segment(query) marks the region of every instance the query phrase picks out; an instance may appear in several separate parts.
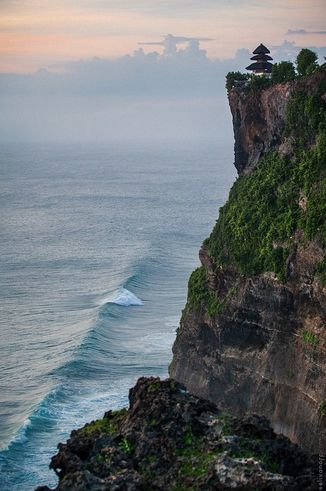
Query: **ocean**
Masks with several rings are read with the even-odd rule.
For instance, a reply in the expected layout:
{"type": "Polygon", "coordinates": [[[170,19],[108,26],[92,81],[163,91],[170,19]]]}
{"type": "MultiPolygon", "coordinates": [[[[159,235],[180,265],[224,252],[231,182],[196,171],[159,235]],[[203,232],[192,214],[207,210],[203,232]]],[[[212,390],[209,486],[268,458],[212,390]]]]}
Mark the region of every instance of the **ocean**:
{"type": "Polygon", "coordinates": [[[71,430],[103,415],[109,409],[127,406],[128,390],[140,376],[158,375],[165,378],[172,355],[171,350],[182,309],[185,303],[188,277],[197,264],[200,245],[210,232],[235,177],[232,142],[217,141],[90,144],[2,144],[0,186],[1,213],[0,320],[1,325],[0,358],[0,491],[30,491],[41,484],[56,485],[56,476],[48,468],[51,456],[55,454],[58,442],[66,440],[71,430]]]}

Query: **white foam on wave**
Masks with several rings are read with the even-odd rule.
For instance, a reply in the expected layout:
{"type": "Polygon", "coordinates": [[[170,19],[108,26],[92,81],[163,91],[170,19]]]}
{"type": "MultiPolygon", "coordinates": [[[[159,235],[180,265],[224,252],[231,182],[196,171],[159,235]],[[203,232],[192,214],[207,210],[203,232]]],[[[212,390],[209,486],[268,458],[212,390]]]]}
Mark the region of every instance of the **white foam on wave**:
{"type": "Polygon", "coordinates": [[[0,452],[9,450],[12,445],[15,444],[23,444],[28,441],[27,435],[26,434],[28,427],[32,424],[30,419],[28,418],[27,418],[20,427],[17,432],[11,440],[2,447],[0,447],[0,452]]]}
{"type": "Polygon", "coordinates": [[[100,306],[110,303],[122,306],[140,306],[144,303],[134,294],[127,289],[122,287],[118,290],[114,292],[110,295],[105,297],[98,302],[100,306]]]}

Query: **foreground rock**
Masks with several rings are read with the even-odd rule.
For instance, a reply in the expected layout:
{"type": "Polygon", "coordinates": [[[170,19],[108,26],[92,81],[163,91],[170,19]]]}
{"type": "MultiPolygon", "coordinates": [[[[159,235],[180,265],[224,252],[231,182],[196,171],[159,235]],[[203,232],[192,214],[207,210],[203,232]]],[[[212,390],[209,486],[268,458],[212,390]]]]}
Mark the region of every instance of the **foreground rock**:
{"type": "MultiPolygon", "coordinates": [[[[276,435],[265,418],[254,416],[239,419],[220,412],[214,404],[191,395],[179,384],[171,380],[161,381],[157,378],[141,378],[129,394],[130,409],[106,413],[103,419],[88,424],[83,428],[73,432],[67,443],[59,445],[59,453],[52,459],[50,467],[59,475],[59,483],[55,491],[133,491],[238,490],[318,490],[317,463],[315,457],[310,457],[285,437],[276,435]]],[[[39,487],[36,491],[51,491],[46,487],[39,487]]]]}

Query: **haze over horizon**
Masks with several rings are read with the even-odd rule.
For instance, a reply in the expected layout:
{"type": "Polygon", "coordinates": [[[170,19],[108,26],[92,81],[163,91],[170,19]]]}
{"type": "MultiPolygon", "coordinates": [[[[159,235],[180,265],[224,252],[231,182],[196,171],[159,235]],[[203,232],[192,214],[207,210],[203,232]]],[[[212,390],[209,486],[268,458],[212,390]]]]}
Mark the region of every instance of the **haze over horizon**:
{"type": "Polygon", "coordinates": [[[3,0],[0,9],[0,101],[2,108],[0,119],[1,132],[0,141],[102,141],[131,138],[214,138],[217,133],[223,138],[232,138],[231,125],[225,90],[225,74],[231,70],[243,70],[247,66],[251,51],[262,41],[270,48],[275,61],[294,60],[301,47],[313,48],[318,54],[321,62],[326,54],[325,9],[323,0],[313,0],[308,4],[302,0],[271,0],[267,5],[261,1],[243,0],[225,1],[203,0],[200,5],[192,0],[180,0],[176,3],[169,0],[138,0],[137,5],[129,0],[58,0],[54,2],[35,0],[3,0]]]}

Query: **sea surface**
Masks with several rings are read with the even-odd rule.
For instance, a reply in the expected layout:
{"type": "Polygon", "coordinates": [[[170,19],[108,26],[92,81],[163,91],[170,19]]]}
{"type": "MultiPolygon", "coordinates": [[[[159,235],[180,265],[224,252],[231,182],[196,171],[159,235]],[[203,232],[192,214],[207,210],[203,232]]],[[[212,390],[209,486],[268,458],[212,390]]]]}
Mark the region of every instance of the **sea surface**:
{"type": "Polygon", "coordinates": [[[235,176],[232,142],[187,142],[91,144],[43,144],[3,145],[1,151],[0,197],[1,202],[0,361],[0,491],[29,491],[42,484],[56,485],[56,476],[47,468],[58,442],[66,440],[71,430],[103,415],[107,409],[127,406],[129,389],[140,376],[158,375],[165,378],[171,357],[171,348],[185,299],[189,274],[198,264],[198,250],[203,240],[212,229],[220,207],[225,201],[235,176]]]}

